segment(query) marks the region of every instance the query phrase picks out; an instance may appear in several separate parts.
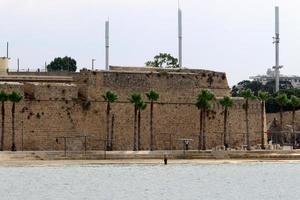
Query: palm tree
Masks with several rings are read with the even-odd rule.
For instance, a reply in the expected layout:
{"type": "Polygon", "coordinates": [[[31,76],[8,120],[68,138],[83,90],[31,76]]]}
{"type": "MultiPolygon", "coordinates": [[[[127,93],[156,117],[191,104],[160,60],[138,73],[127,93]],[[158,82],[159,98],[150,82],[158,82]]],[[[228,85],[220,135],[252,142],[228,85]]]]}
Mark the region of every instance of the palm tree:
{"type": "Polygon", "coordinates": [[[2,106],[1,111],[2,119],[1,124],[2,122],[1,139],[1,143],[0,150],[3,151],[4,149],[4,142],[5,126],[5,103],[8,99],[8,95],[5,92],[1,91],[0,94],[0,99],[2,106]]]}
{"type": "Polygon", "coordinates": [[[106,93],[102,95],[103,99],[107,102],[106,117],[106,128],[107,132],[106,137],[106,150],[108,151],[112,151],[112,139],[113,139],[111,135],[110,134],[109,127],[110,121],[110,117],[111,103],[114,103],[118,98],[117,94],[111,91],[107,91],[106,93]]]}
{"type": "Polygon", "coordinates": [[[292,114],[292,125],[293,131],[294,143],[294,145],[296,141],[295,128],[295,113],[296,109],[300,106],[300,99],[296,96],[292,95],[289,102],[293,109],[292,114]]]}
{"type": "Polygon", "coordinates": [[[219,100],[219,102],[224,108],[224,126],[223,139],[223,143],[225,147],[225,149],[227,149],[229,145],[228,146],[227,139],[227,126],[228,122],[227,124],[228,112],[228,108],[232,107],[234,102],[233,101],[229,96],[224,96],[223,98],[219,100]]]}
{"type": "Polygon", "coordinates": [[[140,134],[141,120],[141,110],[145,110],[147,105],[144,101],[141,100],[137,105],[138,109],[138,122],[137,137],[137,149],[138,151],[141,150],[141,144],[140,140],[141,138],[140,134]]]}
{"type": "Polygon", "coordinates": [[[15,151],[17,150],[16,145],[16,140],[15,142],[16,137],[15,132],[15,104],[21,101],[22,100],[22,96],[16,93],[17,92],[12,92],[12,93],[8,95],[8,100],[12,102],[12,142],[11,151],[15,151]]]}
{"type": "Polygon", "coordinates": [[[248,114],[249,106],[249,100],[254,100],[255,98],[255,97],[252,91],[248,89],[246,90],[241,92],[241,96],[245,99],[244,110],[245,108],[246,124],[246,136],[247,150],[251,150],[250,145],[250,141],[249,124],[248,114]]]}
{"type": "Polygon", "coordinates": [[[289,101],[289,100],[286,94],[285,93],[281,93],[277,95],[275,99],[276,103],[279,105],[280,109],[280,125],[282,129],[283,127],[283,107],[287,105],[289,101]]]}
{"type": "Polygon", "coordinates": [[[134,106],[134,132],[133,147],[133,151],[137,151],[138,147],[137,142],[137,119],[138,105],[142,100],[141,94],[137,93],[133,93],[129,98],[130,104],[131,102],[134,106]]]}
{"type": "Polygon", "coordinates": [[[153,151],[154,149],[154,143],[153,126],[153,113],[154,101],[157,101],[159,98],[159,93],[155,92],[157,91],[151,90],[146,94],[146,95],[148,99],[150,102],[150,151],[153,151]]]}
{"type": "Polygon", "coordinates": [[[207,110],[211,108],[211,106],[210,101],[214,99],[214,94],[208,90],[202,90],[198,95],[196,105],[197,107],[200,111],[200,130],[199,137],[198,150],[206,150],[206,143],[205,126],[205,117],[207,113],[207,110]]]}
{"type": "Polygon", "coordinates": [[[264,137],[265,129],[265,103],[269,96],[269,94],[270,93],[266,92],[259,91],[258,96],[258,98],[261,102],[261,148],[264,149],[265,149],[265,135],[264,137]]]}

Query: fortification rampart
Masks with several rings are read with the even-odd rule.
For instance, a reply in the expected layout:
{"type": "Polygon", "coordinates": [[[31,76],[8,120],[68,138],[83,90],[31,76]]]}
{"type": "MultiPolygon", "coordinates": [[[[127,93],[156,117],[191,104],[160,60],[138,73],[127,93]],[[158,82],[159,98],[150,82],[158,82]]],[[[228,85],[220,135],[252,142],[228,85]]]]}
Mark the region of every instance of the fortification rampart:
{"type": "MultiPolygon", "coordinates": [[[[74,81],[72,84],[53,83],[40,83],[0,84],[0,89],[7,91],[17,91],[26,98],[16,105],[16,124],[17,148],[27,150],[63,150],[65,140],[68,150],[84,150],[86,140],[87,150],[97,150],[104,149],[106,134],[106,105],[101,96],[106,90],[113,90],[118,94],[119,100],[112,104],[111,114],[114,115],[113,150],[133,150],[133,132],[134,106],[128,102],[128,96],[133,92],[139,92],[143,94],[152,88],[160,93],[160,100],[154,104],[154,123],[155,149],[182,149],[182,138],[191,139],[190,148],[197,150],[199,134],[199,111],[195,105],[196,96],[202,88],[209,89],[215,93],[218,98],[230,94],[225,74],[203,70],[199,70],[179,72],[118,70],[94,72],[85,70],[73,77],[74,81]]],[[[240,148],[245,142],[245,112],[243,108],[244,99],[236,98],[234,106],[229,111],[229,123],[228,127],[230,146],[240,148]]],[[[222,144],[223,120],[223,109],[216,99],[208,114],[206,124],[207,148],[212,148],[222,144]]],[[[250,139],[252,145],[260,143],[260,105],[258,101],[251,101],[249,109],[250,139]]],[[[141,148],[145,150],[149,149],[150,133],[150,108],[149,106],[142,112],[141,123],[141,148]]],[[[11,135],[12,131],[10,110],[12,106],[10,102],[5,102],[5,149],[9,150],[11,143],[11,135]]]]}
{"type": "Polygon", "coordinates": [[[78,83],[85,87],[84,90],[87,90],[86,97],[90,100],[100,100],[102,99],[101,95],[108,90],[112,90],[118,93],[120,100],[125,101],[132,92],[137,92],[144,93],[153,88],[162,94],[160,101],[165,102],[169,102],[186,103],[193,102],[196,96],[201,89],[210,89],[217,96],[222,96],[229,95],[230,92],[225,74],[203,70],[183,71],[168,70],[164,71],[160,70],[156,71],[135,71],[131,68],[126,68],[120,71],[107,71],[99,72],[83,71],[79,81],[77,78],[78,83]]]}

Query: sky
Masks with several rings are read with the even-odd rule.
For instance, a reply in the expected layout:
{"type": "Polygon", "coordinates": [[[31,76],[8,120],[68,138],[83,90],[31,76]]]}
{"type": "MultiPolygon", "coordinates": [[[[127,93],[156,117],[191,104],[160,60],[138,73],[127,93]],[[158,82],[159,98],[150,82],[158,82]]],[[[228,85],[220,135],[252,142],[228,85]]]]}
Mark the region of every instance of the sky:
{"type": "MultiPolygon", "coordinates": [[[[110,23],[110,65],[133,66],[141,66],[160,52],[167,52],[177,57],[178,53],[177,30],[177,16],[178,0],[0,0],[0,17],[2,27],[0,33],[0,56],[6,56],[6,42],[9,41],[10,47],[10,67],[15,70],[17,66],[17,58],[20,58],[20,69],[32,69],[43,68],[45,62],[50,63],[55,57],[70,56],[76,59],[79,68],[91,68],[92,59],[96,59],[95,69],[104,69],[105,63],[104,32],[104,23],[109,17],[110,23]]],[[[183,66],[187,68],[198,68],[226,72],[230,86],[253,75],[264,74],[275,62],[274,44],[272,44],[274,33],[274,5],[280,5],[280,30],[281,34],[280,53],[280,64],[284,66],[281,73],[292,75],[300,75],[300,21],[300,0],[181,0],[180,4],[183,12],[183,66]]]]}

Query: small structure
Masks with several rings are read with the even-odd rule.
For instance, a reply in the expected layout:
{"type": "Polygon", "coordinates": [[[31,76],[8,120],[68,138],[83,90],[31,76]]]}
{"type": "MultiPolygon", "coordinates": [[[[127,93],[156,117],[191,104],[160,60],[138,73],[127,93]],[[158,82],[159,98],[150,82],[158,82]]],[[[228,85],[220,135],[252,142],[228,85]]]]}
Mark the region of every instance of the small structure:
{"type": "Polygon", "coordinates": [[[0,75],[7,75],[8,67],[9,63],[8,65],[9,61],[9,58],[5,57],[0,57],[0,75]]]}
{"type": "Polygon", "coordinates": [[[193,139],[190,139],[182,138],[178,140],[181,141],[183,145],[183,149],[184,151],[188,151],[189,149],[189,145],[192,140],[193,142],[193,139]]]}

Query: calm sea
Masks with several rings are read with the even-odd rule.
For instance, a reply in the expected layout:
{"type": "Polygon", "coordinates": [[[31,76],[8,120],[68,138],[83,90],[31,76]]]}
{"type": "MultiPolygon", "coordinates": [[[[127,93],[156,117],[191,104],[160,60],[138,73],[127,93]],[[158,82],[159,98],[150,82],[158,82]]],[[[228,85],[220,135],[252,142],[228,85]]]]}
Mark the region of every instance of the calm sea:
{"type": "Polygon", "coordinates": [[[158,199],[169,200],[185,199],[189,200],[196,199],[248,200],[261,199],[265,200],[292,199],[300,199],[300,164],[286,164],[254,163],[252,164],[229,164],[207,165],[118,165],[84,166],[38,167],[0,167],[0,200],[99,200],[104,199],[131,200],[158,199]]]}

